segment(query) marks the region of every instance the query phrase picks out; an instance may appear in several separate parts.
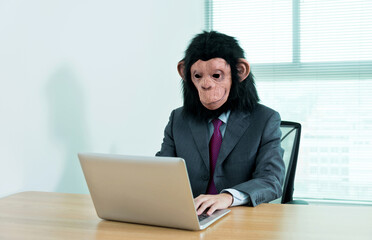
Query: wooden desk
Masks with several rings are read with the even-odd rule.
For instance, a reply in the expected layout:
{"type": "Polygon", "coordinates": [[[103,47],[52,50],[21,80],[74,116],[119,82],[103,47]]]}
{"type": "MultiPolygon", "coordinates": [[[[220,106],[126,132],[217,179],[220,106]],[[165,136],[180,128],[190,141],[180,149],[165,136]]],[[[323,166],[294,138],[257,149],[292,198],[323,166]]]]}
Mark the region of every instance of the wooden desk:
{"type": "Polygon", "coordinates": [[[76,239],[108,239],[112,240],[119,239],[156,239],[163,240],[170,239],[174,240],[183,239],[279,239],[287,240],[292,239],[300,240],[315,239],[349,239],[355,240],[364,239],[372,240],[372,207],[348,207],[295,205],[262,204],[254,208],[246,207],[234,207],[229,214],[203,231],[190,231],[99,220],[96,214],[89,195],[36,192],[23,192],[0,199],[0,239],[34,239],[41,240],[46,239],[50,240],[57,239],[71,240],[76,239]]]}

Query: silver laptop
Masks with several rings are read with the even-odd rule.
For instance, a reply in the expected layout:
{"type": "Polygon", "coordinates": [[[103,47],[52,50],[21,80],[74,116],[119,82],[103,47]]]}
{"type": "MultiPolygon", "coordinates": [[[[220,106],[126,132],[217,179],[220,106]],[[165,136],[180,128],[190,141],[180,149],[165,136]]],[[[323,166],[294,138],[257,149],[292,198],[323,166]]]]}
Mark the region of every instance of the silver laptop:
{"type": "Polygon", "coordinates": [[[78,155],[97,214],[102,219],[168,227],[192,230],[202,230],[229,212],[229,209],[219,210],[210,216],[203,215],[201,220],[196,213],[193,196],[188,177],[185,161],[181,158],[161,157],[150,157],[130,156],[106,154],[80,153],[78,155]]]}

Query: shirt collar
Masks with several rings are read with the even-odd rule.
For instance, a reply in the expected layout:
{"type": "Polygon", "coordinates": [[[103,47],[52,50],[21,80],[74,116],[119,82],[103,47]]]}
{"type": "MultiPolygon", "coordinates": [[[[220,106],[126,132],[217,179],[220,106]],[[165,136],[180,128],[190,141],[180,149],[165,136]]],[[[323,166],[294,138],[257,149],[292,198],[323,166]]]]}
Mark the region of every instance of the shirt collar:
{"type": "MultiPolygon", "coordinates": [[[[226,124],[228,120],[229,116],[231,112],[230,110],[227,111],[221,114],[218,118],[219,119],[224,123],[226,124]]],[[[211,119],[207,122],[210,123],[211,123],[212,119],[211,119]]]]}

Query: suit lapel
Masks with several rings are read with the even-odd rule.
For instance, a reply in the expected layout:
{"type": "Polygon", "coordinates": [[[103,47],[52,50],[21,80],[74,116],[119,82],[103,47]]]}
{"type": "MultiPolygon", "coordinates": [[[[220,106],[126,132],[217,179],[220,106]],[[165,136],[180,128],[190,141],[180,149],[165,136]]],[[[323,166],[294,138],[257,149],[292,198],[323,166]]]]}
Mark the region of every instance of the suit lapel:
{"type": "Polygon", "coordinates": [[[243,135],[250,124],[250,113],[235,112],[231,112],[231,114],[228,120],[225,133],[223,139],[222,143],[218,157],[216,167],[220,165],[226,158],[239,141],[242,136],[243,135]]]}
{"type": "Polygon", "coordinates": [[[208,127],[206,122],[199,122],[193,119],[194,118],[189,118],[189,126],[191,130],[194,141],[201,156],[203,161],[205,164],[209,172],[210,167],[209,160],[209,148],[208,131],[208,127]]]}

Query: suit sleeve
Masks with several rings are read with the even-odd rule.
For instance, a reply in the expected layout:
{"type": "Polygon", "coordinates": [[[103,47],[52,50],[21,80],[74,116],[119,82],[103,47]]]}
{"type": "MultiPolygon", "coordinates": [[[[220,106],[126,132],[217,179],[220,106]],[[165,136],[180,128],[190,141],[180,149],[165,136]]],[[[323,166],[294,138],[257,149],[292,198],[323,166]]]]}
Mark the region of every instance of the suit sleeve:
{"type": "Polygon", "coordinates": [[[264,202],[269,202],[282,196],[282,187],[285,171],[285,167],[283,159],[283,154],[284,150],[282,149],[280,144],[281,134],[280,126],[281,120],[278,113],[274,112],[268,119],[263,130],[259,147],[256,159],[256,167],[253,173],[253,178],[250,180],[233,187],[234,188],[249,195],[249,205],[255,206],[264,202]]]}
{"type": "Polygon", "coordinates": [[[173,110],[170,116],[169,121],[166,127],[165,126],[163,142],[161,146],[161,150],[155,154],[157,155],[155,156],[165,156],[174,157],[176,156],[176,152],[174,140],[173,135],[173,122],[175,110],[174,112],[173,110]]]}

